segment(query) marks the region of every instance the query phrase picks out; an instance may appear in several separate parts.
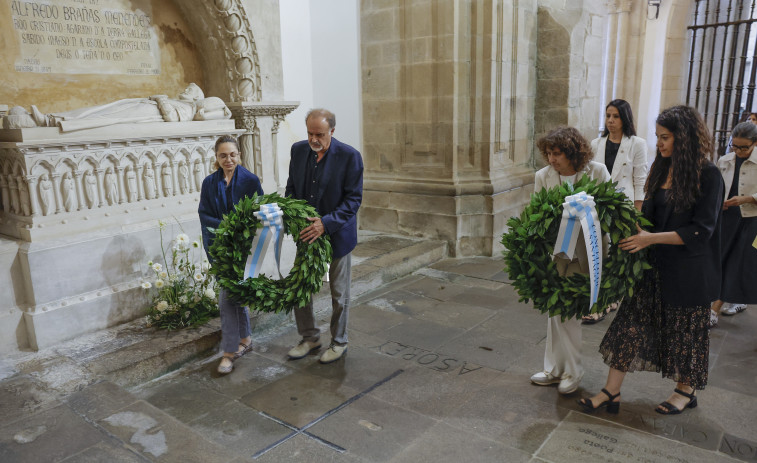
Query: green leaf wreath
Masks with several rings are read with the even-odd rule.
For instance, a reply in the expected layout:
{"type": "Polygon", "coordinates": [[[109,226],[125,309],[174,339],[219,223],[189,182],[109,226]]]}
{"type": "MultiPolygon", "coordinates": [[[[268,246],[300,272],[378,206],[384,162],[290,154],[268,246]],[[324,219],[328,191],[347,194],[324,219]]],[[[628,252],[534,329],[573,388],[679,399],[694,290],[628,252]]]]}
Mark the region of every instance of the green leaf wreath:
{"type": "Polygon", "coordinates": [[[620,240],[636,233],[636,224],[643,226],[652,225],[634,207],[631,201],[610,182],[598,183],[585,175],[574,186],[566,182],[550,189],[543,189],[533,194],[530,202],[520,216],[510,218],[507,223],[509,229],[503,236],[501,242],[506,248],[503,252],[508,275],[522,302],[533,300],[535,308],[552,316],[560,315],[563,320],[599,312],[612,303],[633,295],[635,284],[640,281],[644,270],[652,268],[647,261],[646,249],[636,253],[630,253],[622,250],[616,245],[620,240]],[[594,198],[602,232],[610,236],[610,251],[603,256],[602,278],[597,301],[589,310],[590,290],[590,280],[588,274],[574,274],[568,277],[560,277],[552,256],[561,221],[565,197],[583,191],[594,198]]]}
{"type": "Polygon", "coordinates": [[[215,237],[209,251],[213,259],[211,270],[220,285],[228,291],[230,297],[253,310],[265,312],[287,312],[307,304],[313,294],[319,291],[333,254],[329,238],[324,235],[311,244],[298,239],[300,231],[311,224],[306,217],[318,217],[316,210],[305,201],[291,198],[285,198],[275,193],[244,198],[237,203],[235,210],[228,214],[214,231],[215,237]],[[283,214],[284,232],[296,238],[297,251],[293,267],[288,276],[279,280],[274,280],[262,274],[255,278],[244,279],[244,269],[257,228],[261,228],[262,224],[253,214],[259,210],[261,204],[277,203],[283,214]]]}

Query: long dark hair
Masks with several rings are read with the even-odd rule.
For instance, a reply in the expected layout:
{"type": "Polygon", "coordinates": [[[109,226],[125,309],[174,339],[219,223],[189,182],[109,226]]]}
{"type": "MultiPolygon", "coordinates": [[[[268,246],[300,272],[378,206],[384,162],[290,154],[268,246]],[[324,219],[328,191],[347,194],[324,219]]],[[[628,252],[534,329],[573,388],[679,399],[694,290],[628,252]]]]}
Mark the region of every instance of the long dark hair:
{"type": "MultiPolygon", "coordinates": [[[[633,121],[633,116],[630,104],[626,100],[620,99],[614,99],[606,107],[606,111],[611,106],[615,108],[619,113],[622,125],[623,134],[629,137],[637,135],[633,121]]],[[[603,137],[609,135],[609,130],[605,127],[604,131],[602,134],[603,137]]]]}
{"type": "MultiPolygon", "coordinates": [[[[216,152],[219,146],[224,143],[230,143],[234,144],[238,153],[239,153],[240,163],[241,165],[241,151],[238,142],[236,138],[230,135],[221,135],[216,141],[214,147],[214,152],[216,152]]],[[[213,165],[213,169],[216,170],[220,169],[220,166],[216,158],[213,165]]]]}
{"type": "Polygon", "coordinates": [[[671,171],[672,181],[669,198],[677,211],[685,210],[693,205],[700,193],[700,178],[702,169],[709,159],[713,148],[712,141],[708,130],[700,114],[695,108],[679,105],[667,109],[661,112],[656,121],[657,124],[670,131],[674,138],[672,155],[667,158],[662,157],[658,149],[654,161],[651,167],[645,188],[646,198],[651,198],[654,194],[666,181],[669,171],[671,171]]]}

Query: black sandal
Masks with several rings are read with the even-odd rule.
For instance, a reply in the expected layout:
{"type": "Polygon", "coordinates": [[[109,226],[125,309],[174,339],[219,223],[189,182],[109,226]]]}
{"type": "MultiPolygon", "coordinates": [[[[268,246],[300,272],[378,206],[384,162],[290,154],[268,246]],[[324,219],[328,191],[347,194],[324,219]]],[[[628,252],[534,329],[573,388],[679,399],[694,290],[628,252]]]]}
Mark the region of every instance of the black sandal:
{"type": "Polygon", "coordinates": [[[595,406],[592,404],[591,400],[584,398],[577,400],[578,404],[582,406],[585,412],[593,412],[601,408],[606,406],[608,413],[617,414],[619,411],[620,402],[615,402],[614,399],[620,396],[620,392],[614,395],[604,388],[600,391],[605,394],[609,399],[602,402],[595,406]]]}
{"type": "Polygon", "coordinates": [[[233,359],[235,360],[243,356],[252,350],[252,342],[248,345],[240,341],[239,343],[239,347],[242,347],[242,350],[238,350],[238,351],[234,353],[233,359]]]}
{"type": "Polygon", "coordinates": [[[666,401],[662,402],[658,406],[655,410],[658,413],[665,415],[672,415],[681,414],[685,409],[690,408],[696,408],[698,404],[697,398],[692,390],[692,393],[687,393],[677,388],[673,391],[685,397],[689,398],[689,402],[681,409],[673,405],[666,401]],[[661,409],[660,407],[665,407],[667,411],[661,409]]]}
{"type": "Polygon", "coordinates": [[[597,314],[592,314],[595,315],[600,315],[596,318],[595,318],[591,315],[589,315],[582,317],[582,322],[580,323],[584,324],[589,325],[597,323],[604,320],[606,316],[606,312],[602,312],[601,315],[597,314]]]}

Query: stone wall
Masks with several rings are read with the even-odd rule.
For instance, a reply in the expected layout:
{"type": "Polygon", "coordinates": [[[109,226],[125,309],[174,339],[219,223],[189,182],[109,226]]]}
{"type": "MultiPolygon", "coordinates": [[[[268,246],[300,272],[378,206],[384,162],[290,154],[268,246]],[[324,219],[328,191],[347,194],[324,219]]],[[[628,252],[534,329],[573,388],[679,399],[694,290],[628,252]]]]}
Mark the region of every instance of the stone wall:
{"type": "Polygon", "coordinates": [[[361,223],[362,228],[447,240],[454,255],[490,255],[496,251],[506,217],[518,211],[528,196],[526,185],[533,182],[531,163],[533,127],[532,119],[535,91],[533,62],[536,36],[536,1],[483,1],[463,2],[426,0],[410,2],[390,1],[362,1],[361,6],[361,45],[362,51],[365,184],[361,223]]]}

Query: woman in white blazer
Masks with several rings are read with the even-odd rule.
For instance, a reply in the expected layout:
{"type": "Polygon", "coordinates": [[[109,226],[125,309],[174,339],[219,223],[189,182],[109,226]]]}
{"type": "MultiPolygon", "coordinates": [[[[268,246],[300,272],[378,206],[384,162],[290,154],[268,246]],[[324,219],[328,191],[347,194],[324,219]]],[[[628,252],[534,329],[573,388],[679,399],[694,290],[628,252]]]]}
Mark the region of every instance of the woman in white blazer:
{"type": "Polygon", "coordinates": [[[757,126],[750,122],[742,122],[734,128],[728,153],[719,159],[718,164],[725,185],[721,232],[722,278],[720,297],[712,306],[711,326],[717,325],[718,314],[733,315],[746,309],[746,304],[757,304],[757,285],[754,284],[757,273],[757,153],[755,149],[757,142],[757,126]],[[732,304],[721,311],[724,301],[732,304]]]}
{"type": "Polygon", "coordinates": [[[617,182],[617,188],[622,190],[639,211],[644,199],[644,187],[647,176],[647,148],[645,139],[636,136],[630,104],[626,100],[617,99],[610,102],[606,108],[605,129],[601,137],[594,139],[591,143],[592,150],[595,154],[594,161],[604,163],[611,175],[612,182],[617,182]]]}
{"type": "MultiPolygon", "coordinates": [[[[569,127],[558,127],[537,141],[537,146],[549,165],[535,173],[535,191],[552,188],[566,182],[574,183],[586,175],[601,182],[610,181],[609,173],[603,164],[591,161],[593,155],[587,141],[576,128],[569,127]]],[[[576,390],[584,374],[581,359],[582,334],[580,321],[576,319],[562,321],[560,316],[548,317],[546,345],[543,369],[531,376],[531,381],[535,384],[544,386],[558,383],[558,393],[569,394],[576,390]]],[[[576,273],[589,273],[589,266],[587,254],[583,241],[579,238],[577,250],[578,257],[572,260],[561,258],[554,258],[560,276],[566,276],[576,273]]]]}
{"type": "MultiPolygon", "coordinates": [[[[617,188],[622,190],[640,211],[644,197],[644,187],[647,175],[647,148],[645,139],[636,136],[631,107],[627,101],[620,99],[615,99],[606,106],[605,129],[601,137],[594,139],[591,143],[592,150],[595,154],[595,161],[604,164],[610,173],[612,181],[617,183],[617,188]]],[[[602,320],[610,308],[604,312],[585,316],[581,319],[584,324],[592,324],[602,320]]],[[[613,309],[617,308],[617,304],[612,304],[613,309]]]]}

